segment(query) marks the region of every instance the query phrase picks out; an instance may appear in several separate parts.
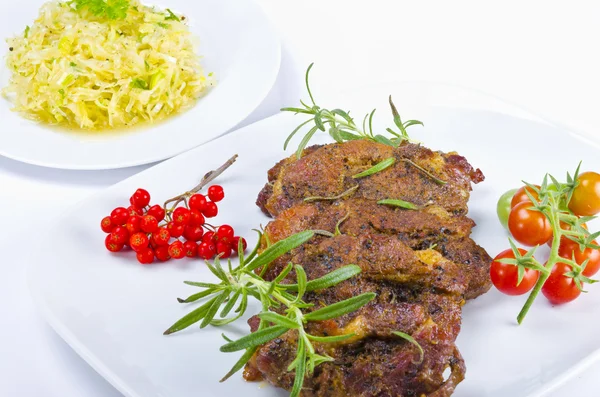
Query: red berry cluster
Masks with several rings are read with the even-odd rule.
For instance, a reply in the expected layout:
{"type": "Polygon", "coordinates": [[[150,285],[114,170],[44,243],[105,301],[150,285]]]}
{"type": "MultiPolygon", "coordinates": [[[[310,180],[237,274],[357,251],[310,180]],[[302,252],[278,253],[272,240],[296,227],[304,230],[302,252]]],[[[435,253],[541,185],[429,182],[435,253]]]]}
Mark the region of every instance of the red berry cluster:
{"type": "Polygon", "coordinates": [[[151,264],[155,258],[161,261],[186,257],[199,257],[203,259],[211,259],[218,255],[222,258],[227,258],[237,253],[240,240],[245,251],[247,245],[244,239],[235,235],[234,229],[228,225],[215,227],[206,223],[205,219],[215,217],[218,213],[217,203],[224,198],[223,188],[218,185],[208,187],[208,197],[198,193],[186,197],[187,207],[181,206],[167,210],[159,205],[150,205],[150,195],[145,189],[139,189],[131,196],[129,208],[119,207],[114,209],[109,216],[102,219],[101,228],[106,233],[105,246],[110,252],[118,252],[129,246],[136,253],[138,261],[143,264],[151,264]]]}

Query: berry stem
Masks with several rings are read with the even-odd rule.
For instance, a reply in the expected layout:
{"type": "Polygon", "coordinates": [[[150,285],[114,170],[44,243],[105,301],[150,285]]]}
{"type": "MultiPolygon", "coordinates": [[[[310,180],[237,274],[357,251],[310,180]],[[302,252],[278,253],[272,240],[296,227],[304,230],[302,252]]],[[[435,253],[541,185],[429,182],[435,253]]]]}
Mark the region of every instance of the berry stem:
{"type": "Polygon", "coordinates": [[[236,154],[226,162],[218,168],[207,173],[203,177],[199,184],[189,191],[174,197],[170,199],[165,202],[163,207],[166,213],[170,213],[179,203],[185,201],[187,207],[187,198],[194,194],[198,192],[204,187],[216,178],[232,165],[237,159],[238,155],[236,154]],[[173,202],[174,203],[170,211],[167,206],[173,202]]]}

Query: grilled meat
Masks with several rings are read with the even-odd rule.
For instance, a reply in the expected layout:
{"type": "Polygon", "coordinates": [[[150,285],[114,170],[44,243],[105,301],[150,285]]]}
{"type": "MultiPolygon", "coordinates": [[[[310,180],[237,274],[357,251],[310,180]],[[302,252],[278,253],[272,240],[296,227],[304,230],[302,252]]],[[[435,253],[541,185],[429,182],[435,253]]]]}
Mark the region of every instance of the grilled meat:
{"type": "Polygon", "coordinates": [[[477,183],[485,179],[480,170],[474,170],[464,157],[454,153],[447,154],[436,152],[416,144],[404,144],[397,148],[365,140],[357,140],[344,143],[310,147],[299,160],[293,156],[282,161],[269,171],[269,181],[258,197],[257,203],[266,214],[274,216],[309,197],[335,197],[358,185],[351,197],[360,197],[371,200],[394,199],[401,199],[418,205],[437,204],[453,214],[466,214],[471,183],[477,183]],[[397,160],[394,165],[369,177],[356,179],[351,177],[392,156],[397,160]],[[447,183],[441,185],[429,176],[424,171],[447,183]]]}
{"type": "MultiPolygon", "coordinates": [[[[271,263],[264,273],[265,279],[274,279],[289,262],[302,265],[310,281],[348,264],[357,264],[362,273],[331,288],[307,293],[304,298],[314,310],[366,292],[376,292],[377,298],[355,312],[327,321],[310,322],[306,325],[308,333],[325,336],[355,334],[352,338],[336,344],[314,344],[318,354],[331,356],[334,360],[317,366],[314,373],[306,375],[302,397],[391,396],[449,397],[464,377],[465,365],[455,345],[461,322],[461,308],[466,299],[475,298],[490,289],[489,268],[492,259],[470,237],[474,222],[466,216],[471,184],[483,181],[483,175],[458,154],[435,152],[416,144],[405,144],[397,148],[363,140],[309,147],[300,160],[291,157],[280,162],[268,172],[269,182],[259,195],[257,203],[265,213],[276,218],[267,225],[262,244],[273,243],[303,230],[320,230],[327,231],[271,263]],[[351,177],[390,157],[397,159],[394,165],[371,176],[356,179],[351,177]],[[402,199],[418,205],[418,210],[401,209],[377,204],[378,199],[402,199]],[[412,336],[424,350],[424,359],[419,361],[419,351],[413,344],[394,335],[395,330],[412,336]],[[448,367],[451,375],[443,376],[448,367]]],[[[289,332],[261,346],[248,364],[244,375],[247,380],[265,379],[274,385],[288,390],[292,388],[294,373],[286,370],[296,355],[297,331],[289,332]]],[[[283,282],[295,283],[295,275],[292,271],[283,282]]],[[[249,321],[253,332],[259,320],[255,317],[249,321]]]]}

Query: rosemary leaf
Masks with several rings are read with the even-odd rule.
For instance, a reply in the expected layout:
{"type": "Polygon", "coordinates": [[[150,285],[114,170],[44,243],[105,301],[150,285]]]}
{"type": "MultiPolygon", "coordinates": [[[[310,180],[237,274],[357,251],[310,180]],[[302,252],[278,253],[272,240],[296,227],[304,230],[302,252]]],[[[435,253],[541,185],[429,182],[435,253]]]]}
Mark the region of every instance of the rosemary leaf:
{"type": "Polygon", "coordinates": [[[307,276],[304,270],[301,265],[297,265],[293,268],[295,268],[297,277],[298,285],[298,294],[295,302],[299,302],[305,294],[307,285],[307,276]]]}
{"type": "Polygon", "coordinates": [[[300,339],[298,345],[298,361],[295,370],[295,377],[293,387],[289,397],[298,397],[302,389],[303,384],[306,371],[306,352],[303,339],[300,339]]]}
{"type": "Polygon", "coordinates": [[[308,338],[316,342],[323,343],[336,343],[344,341],[352,338],[356,336],[356,334],[352,333],[350,334],[339,335],[333,336],[327,336],[323,337],[311,335],[307,335],[308,338]]]}
{"type": "Polygon", "coordinates": [[[299,329],[300,325],[296,322],[287,317],[286,317],[274,312],[263,312],[258,315],[258,317],[265,321],[273,323],[279,326],[285,327],[291,329],[299,329]]]}
{"type": "Polygon", "coordinates": [[[242,350],[262,345],[280,336],[286,332],[288,328],[280,326],[273,326],[255,332],[245,336],[233,342],[231,342],[221,346],[220,351],[228,353],[242,350]]]}
{"type": "Polygon", "coordinates": [[[207,312],[200,325],[200,328],[204,328],[209,325],[216,315],[220,307],[224,301],[228,298],[230,294],[230,290],[224,290],[219,296],[218,294],[211,306],[207,312]]]}
{"type": "Polygon", "coordinates": [[[226,381],[228,379],[233,375],[243,368],[246,364],[252,357],[258,348],[256,347],[249,349],[245,352],[231,369],[220,381],[221,383],[226,381]]]}
{"type": "Polygon", "coordinates": [[[250,263],[245,267],[246,271],[250,272],[260,267],[268,265],[281,256],[289,252],[293,249],[301,245],[312,238],[314,236],[314,232],[310,231],[304,231],[286,238],[275,243],[268,248],[259,255],[250,263]]]}
{"type": "Polygon", "coordinates": [[[309,131],[303,138],[300,143],[296,151],[296,155],[297,159],[301,159],[302,153],[308,144],[308,143],[313,136],[318,130],[318,126],[313,126],[309,131]]]}
{"type": "Polygon", "coordinates": [[[335,200],[340,199],[346,197],[350,195],[359,188],[359,185],[355,185],[342,193],[341,194],[329,197],[321,196],[315,196],[304,198],[304,201],[307,202],[317,201],[324,200],[335,200]]]}
{"type": "Polygon", "coordinates": [[[395,199],[385,199],[377,202],[377,204],[383,205],[387,205],[397,207],[414,210],[418,210],[419,208],[420,207],[414,204],[403,200],[395,199]]]}
{"type": "MultiPolygon", "coordinates": [[[[322,277],[309,281],[306,286],[306,291],[308,292],[325,289],[336,285],[361,273],[361,268],[356,265],[346,265],[329,273],[322,277]]],[[[291,291],[298,291],[298,284],[285,284],[282,286],[291,291]]]]}
{"type": "Polygon", "coordinates": [[[396,159],[394,157],[390,157],[378,163],[374,166],[364,171],[352,176],[352,178],[356,179],[361,178],[372,175],[379,172],[384,170],[395,164],[396,159]]]}
{"type": "Polygon", "coordinates": [[[220,317],[223,318],[227,316],[231,311],[239,298],[241,294],[241,290],[238,289],[230,299],[224,307],[220,314],[220,317]]]}
{"type": "Polygon", "coordinates": [[[424,352],[420,344],[411,336],[403,332],[397,331],[392,331],[393,334],[402,338],[409,342],[417,347],[420,353],[420,360],[416,363],[418,364],[422,363],[422,362],[424,358],[424,352]]]}
{"type": "Polygon", "coordinates": [[[214,294],[214,290],[208,289],[195,294],[194,294],[185,299],[177,298],[178,302],[181,303],[187,303],[194,302],[209,295],[214,294]]]}
{"type": "Polygon", "coordinates": [[[189,313],[174,324],[168,329],[164,333],[164,335],[168,335],[182,330],[186,328],[203,319],[206,315],[217,298],[215,297],[208,301],[200,307],[189,313]]]}
{"type": "Polygon", "coordinates": [[[376,293],[365,293],[358,296],[347,299],[330,305],[307,314],[303,317],[307,320],[312,321],[321,321],[336,318],[349,313],[353,312],[362,307],[371,301],[376,297],[376,293]]]}

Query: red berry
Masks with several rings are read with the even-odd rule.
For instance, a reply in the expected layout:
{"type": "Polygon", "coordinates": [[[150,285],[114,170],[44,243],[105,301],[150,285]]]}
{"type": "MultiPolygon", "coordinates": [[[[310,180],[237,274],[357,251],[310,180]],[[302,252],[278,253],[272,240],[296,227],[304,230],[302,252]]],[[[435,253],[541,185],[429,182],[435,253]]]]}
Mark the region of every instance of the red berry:
{"type": "Polygon", "coordinates": [[[217,230],[216,234],[219,241],[228,242],[226,243],[231,243],[234,237],[234,229],[229,225],[221,225],[217,230]]]}
{"type": "Polygon", "coordinates": [[[199,245],[198,250],[198,256],[201,258],[206,260],[211,259],[215,256],[216,252],[216,248],[214,244],[205,242],[203,242],[199,245]]]}
{"type": "Polygon", "coordinates": [[[181,237],[184,231],[184,227],[183,225],[179,225],[173,222],[169,222],[167,225],[167,229],[172,237],[176,238],[181,237]]]}
{"type": "Polygon", "coordinates": [[[195,209],[202,212],[206,206],[207,200],[205,196],[201,194],[195,194],[190,197],[190,198],[188,202],[190,209],[195,209]]]}
{"type": "Polygon", "coordinates": [[[213,231],[209,231],[205,233],[202,238],[202,241],[207,243],[209,244],[213,244],[215,243],[215,239],[214,238],[215,234],[213,231]]]}
{"type": "Polygon", "coordinates": [[[156,218],[154,216],[150,215],[146,215],[144,216],[143,216],[140,222],[140,227],[143,231],[147,233],[151,233],[155,232],[158,228],[158,222],[156,218]]]}
{"type": "Polygon", "coordinates": [[[137,189],[130,199],[130,203],[134,206],[139,208],[143,208],[147,206],[149,204],[150,200],[150,194],[144,189],[139,188],[141,189],[137,189]]]}
{"type": "Polygon", "coordinates": [[[171,236],[169,231],[164,227],[160,227],[157,231],[153,233],[152,238],[155,243],[160,246],[166,246],[170,243],[169,242],[171,236]]]}
{"type": "Polygon", "coordinates": [[[140,231],[141,230],[140,225],[141,218],[140,217],[136,215],[129,218],[126,223],[125,226],[128,231],[130,235],[140,231]]]}
{"type": "Polygon", "coordinates": [[[136,256],[138,261],[142,264],[151,264],[154,260],[154,251],[150,248],[146,248],[137,252],[136,256]]]}
{"type": "Polygon", "coordinates": [[[119,244],[112,241],[111,234],[110,234],[106,236],[105,241],[105,247],[111,252],[118,252],[122,250],[124,246],[123,244],[119,244]]]}
{"type": "Polygon", "coordinates": [[[167,261],[171,258],[169,254],[169,247],[165,245],[164,245],[157,247],[155,250],[155,257],[161,261],[167,261]]]}
{"type": "Polygon", "coordinates": [[[174,210],[173,215],[173,220],[176,224],[183,225],[188,225],[191,217],[190,212],[187,208],[181,207],[179,207],[174,210]]]}
{"type": "Polygon", "coordinates": [[[222,200],[224,197],[224,192],[223,188],[219,185],[213,185],[208,188],[208,196],[210,200],[214,202],[218,202],[222,200]]]}
{"type": "Polygon", "coordinates": [[[216,245],[216,250],[218,255],[220,255],[220,258],[228,258],[231,256],[232,252],[232,248],[230,244],[228,243],[223,242],[219,241],[216,245]]]}
{"type": "Polygon", "coordinates": [[[193,209],[190,212],[190,218],[189,225],[192,226],[201,226],[205,223],[205,219],[201,212],[199,210],[193,209]]]}
{"type": "Polygon", "coordinates": [[[127,208],[128,214],[130,216],[142,216],[143,214],[143,210],[134,206],[131,206],[127,208]]]}
{"type": "Polygon", "coordinates": [[[187,240],[183,245],[185,256],[192,258],[197,256],[197,250],[198,246],[195,242],[187,240]]]}
{"type": "Polygon", "coordinates": [[[245,251],[246,251],[247,246],[247,242],[246,241],[243,237],[235,236],[234,236],[232,240],[232,245],[234,252],[238,252],[239,243],[241,240],[242,244],[242,250],[245,251]]]}
{"type": "Polygon", "coordinates": [[[150,215],[155,217],[158,222],[161,222],[165,217],[165,212],[163,208],[159,205],[154,205],[147,211],[147,215],[150,215]]]}
{"type": "Polygon", "coordinates": [[[186,226],[184,230],[183,237],[187,240],[194,241],[192,242],[197,242],[201,240],[203,235],[204,229],[200,226],[186,226]]]}
{"type": "Polygon", "coordinates": [[[117,207],[112,211],[110,216],[112,224],[116,226],[123,225],[125,224],[129,217],[129,213],[127,209],[123,207],[117,207]]]}
{"type": "Polygon", "coordinates": [[[205,207],[203,211],[201,212],[203,213],[205,217],[210,218],[217,216],[218,212],[218,208],[216,204],[213,202],[208,201],[210,202],[207,202],[205,207]]]}
{"type": "Polygon", "coordinates": [[[177,240],[170,244],[168,248],[168,252],[171,257],[175,259],[179,259],[184,258],[185,254],[182,241],[177,240]]]}
{"type": "Polygon", "coordinates": [[[123,245],[128,241],[129,237],[129,233],[125,227],[121,226],[116,226],[113,230],[109,235],[111,237],[111,241],[117,244],[122,245],[123,245]]]}
{"type": "Polygon", "coordinates": [[[112,230],[114,226],[111,220],[111,216],[107,216],[103,218],[101,222],[101,229],[106,233],[110,233],[112,230]]]}
{"type": "Polygon", "coordinates": [[[146,234],[141,232],[140,232],[132,234],[129,241],[129,242],[132,249],[137,252],[143,249],[148,247],[149,243],[149,240],[146,234]]]}

